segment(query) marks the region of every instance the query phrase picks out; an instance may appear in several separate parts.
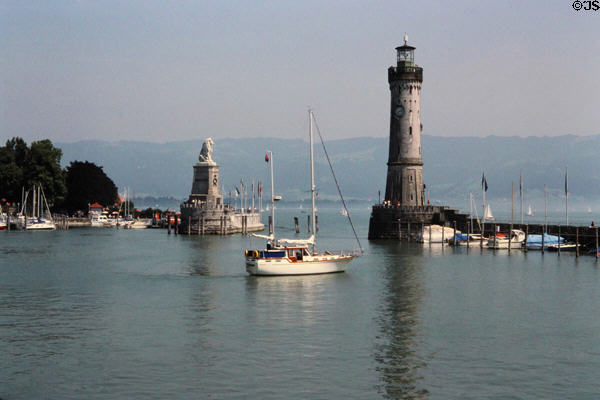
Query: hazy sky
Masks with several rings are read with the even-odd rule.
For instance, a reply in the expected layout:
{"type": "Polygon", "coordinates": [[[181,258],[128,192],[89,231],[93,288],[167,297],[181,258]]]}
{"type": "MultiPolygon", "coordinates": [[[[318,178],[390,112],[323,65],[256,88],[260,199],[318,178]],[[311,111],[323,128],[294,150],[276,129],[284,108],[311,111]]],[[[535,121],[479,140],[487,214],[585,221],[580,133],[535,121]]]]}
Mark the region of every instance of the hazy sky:
{"type": "Polygon", "coordinates": [[[168,141],[190,139],[270,136],[305,138],[307,106],[311,106],[327,139],[363,136],[387,136],[389,127],[389,93],[386,68],[395,63],[395,47],[401,44],[405,31],[416,48],[415,61],[424,68],[422,115],[425,134],[440,136],[600,135],[600,11],[574,11],[571,0],[507,1],[184,1],[0,0],[0,141],[19,135],[27,141],[49,138],[54,141],[74,141],[83,139],[168,141]]]}

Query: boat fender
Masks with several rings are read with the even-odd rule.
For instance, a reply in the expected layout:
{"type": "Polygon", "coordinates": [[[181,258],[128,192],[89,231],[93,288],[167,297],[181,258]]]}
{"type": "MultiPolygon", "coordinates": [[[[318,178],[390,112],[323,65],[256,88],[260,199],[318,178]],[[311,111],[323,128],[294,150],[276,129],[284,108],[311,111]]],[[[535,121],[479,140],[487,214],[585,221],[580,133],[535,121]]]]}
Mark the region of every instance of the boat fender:
{"type": "Polygon", "coordinates": [[[253,257],[258,259],[259,258],[259,254],[257,250],[254,250],[252,253],[252,255],[253,257]]]}

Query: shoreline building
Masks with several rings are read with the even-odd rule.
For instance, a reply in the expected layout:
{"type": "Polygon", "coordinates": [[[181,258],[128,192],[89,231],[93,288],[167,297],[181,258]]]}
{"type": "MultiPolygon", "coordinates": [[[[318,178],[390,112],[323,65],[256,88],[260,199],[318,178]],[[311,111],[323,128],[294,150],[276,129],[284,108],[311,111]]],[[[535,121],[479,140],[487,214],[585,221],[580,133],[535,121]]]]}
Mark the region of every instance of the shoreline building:
{"type": "Polygon", "coordinates": [[[430,206],[426,200],[426,186],[423,179],[423,168],[421,138],[422,126],[420,114],[420,98],[423,79],[423,68],[415,64],[414,53],[415,47],[408,45],[408,39],[405,35],[403,45],[396,48],[397,56],[397,64],[388,68],[388,79],[391,95],[390,118],[390,134],[385,197],[382,203],[373,206],[369,224],[369,239],[401,239],[416,240],[423,225],[436,224],[445,225],[456,220],[462,227],[468,216],[444,206],[430,206]]]}
{"type": "Polygon", "coordinates": [[[194,165],[194,175],[191,192],[187,201],[181,204],[180,208],[181,214],[181,223],[179,227],[179,233],[186,234],[221,234],[244,233],[264,230],[260,213],[255,210],[237,210],[229,204],[224,204],[220,189],[219,165],[212,159],[212,150],[214,142],[211,138],[207,138],[204,142],[199,158],[199,162],[194,165]]]}

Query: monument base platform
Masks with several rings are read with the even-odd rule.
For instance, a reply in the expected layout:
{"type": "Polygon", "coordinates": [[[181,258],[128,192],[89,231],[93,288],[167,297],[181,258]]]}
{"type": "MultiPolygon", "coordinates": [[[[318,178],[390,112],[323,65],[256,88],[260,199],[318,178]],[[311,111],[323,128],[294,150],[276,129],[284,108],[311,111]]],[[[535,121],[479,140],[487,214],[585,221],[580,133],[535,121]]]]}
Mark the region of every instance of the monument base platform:
{"type": "Polygon", "coordinates": [[[461,228],[468,222],[469,214],[462,214],[457,211],[446,206],[402,206],[382,205],[378,204],[373,206],[369,224],[369,229],[368,240],[375,240],[391,239],[400,240],[416,241],[424,226],[434,224],[445,226],[453,226],[455,222],[461,228]]]}
{"type": "Polygon", "coordinates": [[[261,221],[261,215],[257,212],[245,212],[231,208],[226,205],[216,209],[211,208],[195,203],[190,203],[186,202],[181,204],[181,223],[179,226],[179,233],[184,234],[211,234],[224,235],[236,233],[244,233],[260,231],[264,230],[265,226],[261,221]]]}

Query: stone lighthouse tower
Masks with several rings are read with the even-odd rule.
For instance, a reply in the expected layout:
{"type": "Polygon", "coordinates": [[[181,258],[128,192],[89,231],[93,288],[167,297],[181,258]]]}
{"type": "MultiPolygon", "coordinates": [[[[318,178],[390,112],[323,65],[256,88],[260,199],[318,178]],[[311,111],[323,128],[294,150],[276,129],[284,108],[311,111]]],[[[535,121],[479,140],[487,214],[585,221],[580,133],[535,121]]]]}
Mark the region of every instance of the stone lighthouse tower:
{"type": "Polygon", "coordinates": [[[385,199],[394,205],[411,206],[422,206],[425,202],[421,140],[420,95],[423,78],[423,69],[414,63],[414,47],[408,45],[408,39],[405,34],[404,45],[396,48],[397,54],[397,65],[388,68],[388,78],[391,94],[390,123],[390,137],[385,199]]]}
{"type": "Polygon", "coordinates": [[[425,186],[423,180],[423,167],[421,141],[420,95],[423,78],[423,69],[414,63],[414,47],[408,45],[408,38],[404,36],[404,45],[397,47],[397,65],[388,68],[388,80],[391,94],[390,115],[390,133],[385,196],[384,201],[373,206],[369,224],[369,240],[387,239],[423,241],[427,225],[449,225],[455,223],[462,230],[468,220],[467,216],[445,206],[425,204],[425,186]]]}

